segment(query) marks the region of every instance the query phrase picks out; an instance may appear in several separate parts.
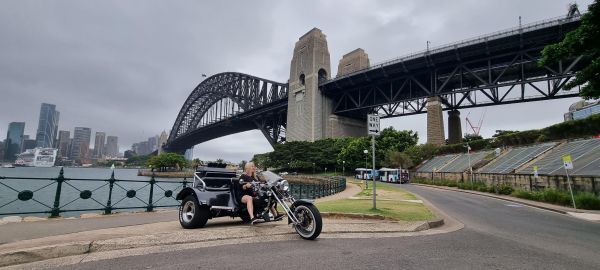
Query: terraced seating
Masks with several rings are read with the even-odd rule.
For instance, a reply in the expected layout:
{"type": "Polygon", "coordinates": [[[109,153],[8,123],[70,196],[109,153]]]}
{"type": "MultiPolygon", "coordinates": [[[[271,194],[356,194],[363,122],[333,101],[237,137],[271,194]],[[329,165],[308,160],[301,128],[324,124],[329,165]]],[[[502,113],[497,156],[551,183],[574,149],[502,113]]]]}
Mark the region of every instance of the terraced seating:
{"type": "MultiPolygon", "coordinates": [[[[469,169],[469,154],[462,154],[457,158],[453,160],[448,164],[438,171],[442,172],[463,172],[469,169]]],[[[494,151],[482,151],[480,152],[470,153],[470,164],[473,165],[480,161],[488,155],[494,151]]]]}
{"type": "Polygon", "coordinates": [[[573,162],[574,168],[570,174],[587,175],[598,175],[600,172],[600,139],[587,139],[567,142],[558,146],[550,151],[542,158],[536,161],[530,166],[520,169],[517,173],[532,174],[533,172],[533,165],[538,165],[538,174],[549,174],[547,175],[560,174],[564,176],[565,172],[563,168],[562,156],[567,154],[571,155],[573,162]]]}
{"type": "Polygon", "coordinates": [[[479,172],[486,173],[510,173],[522,166],[529,161],[535,158],[544,152],[556,145],[556,143],[553,142],[549,143],[545,143],[531,146],[514,148],[510,149],[508,153],[497,158],[489,164],[480,169],[479,172]]]}
{"type": "Polygon", "coordinates": [[[446,164],[450,161],[457,157],[459,155],[454,154],[453,155],[449,155],[439,156],[434,157],[425,163],[420,167],[417,170],[417,172],[429,172],[438,171],[446,164]]]}

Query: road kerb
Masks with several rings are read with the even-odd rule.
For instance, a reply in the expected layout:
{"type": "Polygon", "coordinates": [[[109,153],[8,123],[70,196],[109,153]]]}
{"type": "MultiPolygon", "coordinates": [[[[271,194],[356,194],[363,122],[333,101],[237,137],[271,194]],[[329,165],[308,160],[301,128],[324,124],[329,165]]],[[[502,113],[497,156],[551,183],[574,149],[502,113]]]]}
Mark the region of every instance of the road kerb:
{"type": "Polygon", "coordinates": [[[68,256],[85,254],[90,252],[91,241],[86,241],[84,242],[79,242],[66,244],[46,246],[13,251],[0,254],[0,267],[26,263],[62,257],[68,256]]]}
{"type": "MultiPolygon", "coordinates": [[[[20,264],[82,254],[120,250],[159,246],[166,246],[247,238],[252,239],[260,239],[265,236],[270,237],[289,235],[295,235],[294,230],[284,221],[277,223],[266,223],[253,226],[242,226],[218,228],[222,235],[216,235],[214,230],[199,229],[196,231],[179,229],[172,231],[145,235],[127,236],[117,235],[113,238],[107,239],[95,239],[93,235],[98,234],[94,231],[88,231],[90,236],[84,241],[62,244],[68,240],[69,235],[55,236],[52,241],[61,242],[61,244],[48,244],[41,246],[23,248],[15,247],[0,253],[0,267],[20,264]]],[[[395,233],[411,233],[426,230],[431,227],[428,221],[414,222],[401,222],[384,220],[364,219],[360,220],[338,219],[325,223],[322,235],[333,234],[372,233],[378,234],[395,233]]],[[[130,230],[141,230],[140,227],[144,225],[131,226],[130,230]]],[[[101,234],[106,231],[100,230],[101,234]]]]}

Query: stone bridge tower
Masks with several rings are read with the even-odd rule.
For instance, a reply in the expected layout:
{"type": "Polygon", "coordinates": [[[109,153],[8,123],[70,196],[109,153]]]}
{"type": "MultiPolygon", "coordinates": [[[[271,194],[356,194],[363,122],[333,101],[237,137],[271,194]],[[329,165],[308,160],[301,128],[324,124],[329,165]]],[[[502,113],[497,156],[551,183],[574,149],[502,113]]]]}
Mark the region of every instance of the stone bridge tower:
{"type": "Polygon", "coordinates": [[[319,28],[314,28],[307,33],[303,35],[295,45],[290,71],[286,141],[313,141],[328,138],[350,136],[366,136],[366,120],[358,120],[332,115],[332,101],[321,93],[318,86],[320,81],[329,79],[331,74],[330,61],[326,37],[319,28]]]}

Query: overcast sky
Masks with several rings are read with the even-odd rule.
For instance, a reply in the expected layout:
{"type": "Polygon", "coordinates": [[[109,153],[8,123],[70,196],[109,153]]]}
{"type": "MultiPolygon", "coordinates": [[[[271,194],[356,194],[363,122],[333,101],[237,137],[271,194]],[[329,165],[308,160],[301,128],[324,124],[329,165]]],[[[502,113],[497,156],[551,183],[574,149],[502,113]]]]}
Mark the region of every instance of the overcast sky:
{"type": "MultiPolygon", "coordinates": [[[[81,126],[119,137],[121,152],[133,144],[170,129],[185,99],[202,79],[201,74],[209,75],[229,71],[241,72],[281,82],[287,82],[294,44],[302,35],[314,27],[320,28],[327,36],[333,74],[337,74],[337,64],[342,55],[359,47],[366,50],[372,64],[425,49],[427,41],[436,46],[517,26],[520,15],[524,24],[566,14],[569,1],[517,0],[493,1],[471,0],[437,1],[281,1],[146,1],[43,1],[5,0],[0,3],[0,134],[5,135],[9,121],[26,121],[25,134],[35,137],[41,102],[56,104],[60,114],[59,129],[73,131],[74,127],[81,126]]],[[[485,138],[491,136],[496,129],[520,130],[543,127],[561,121],[570,104],[578,99],[564,99],[553,101],[488,107],[481,131],[485,138]]],[[[207,161],[221,158],[231,161],[248,160],[255,154],[272,150],[266,139],[258,130],[217,139],[195,147],[195,156],[207,161]]],[[[419,132],[421,143],[426,140],[426,114],[382,120],[382,125],[419,132]]],[[[485,109],[472,109],[470,119],[478,121],[485,109]]],[[[578,1],[582,13],[592,1],[578,1]]]]}

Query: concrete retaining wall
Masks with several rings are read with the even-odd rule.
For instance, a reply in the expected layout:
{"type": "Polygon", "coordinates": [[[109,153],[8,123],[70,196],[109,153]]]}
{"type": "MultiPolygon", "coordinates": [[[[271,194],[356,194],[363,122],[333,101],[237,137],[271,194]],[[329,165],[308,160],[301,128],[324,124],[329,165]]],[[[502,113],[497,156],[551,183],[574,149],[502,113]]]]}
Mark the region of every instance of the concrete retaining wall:
{"type": "MultiPolygon", "coordinates": [[[[530,191],[537,188],[553,188],[568,191],[567,175],[539,175],[536,179],[533,175],[527,174],[504,174],[482,173],[473,173],[473,180],[479,182],[483,182],[487,185],[507,185],[517,189],[529,190],[530,191]]],[[[583,191],[592,192],[600,196],[600,176],[570,176],[574,191],[583,191]]],[[[468,172],[460,173],[438,172],[439,173],[423,172],[412,172],[412,178],[430,179],[431,180],[441,179],[449,181],[464,182],[468,182],[470,175],[468,172]]]]}

